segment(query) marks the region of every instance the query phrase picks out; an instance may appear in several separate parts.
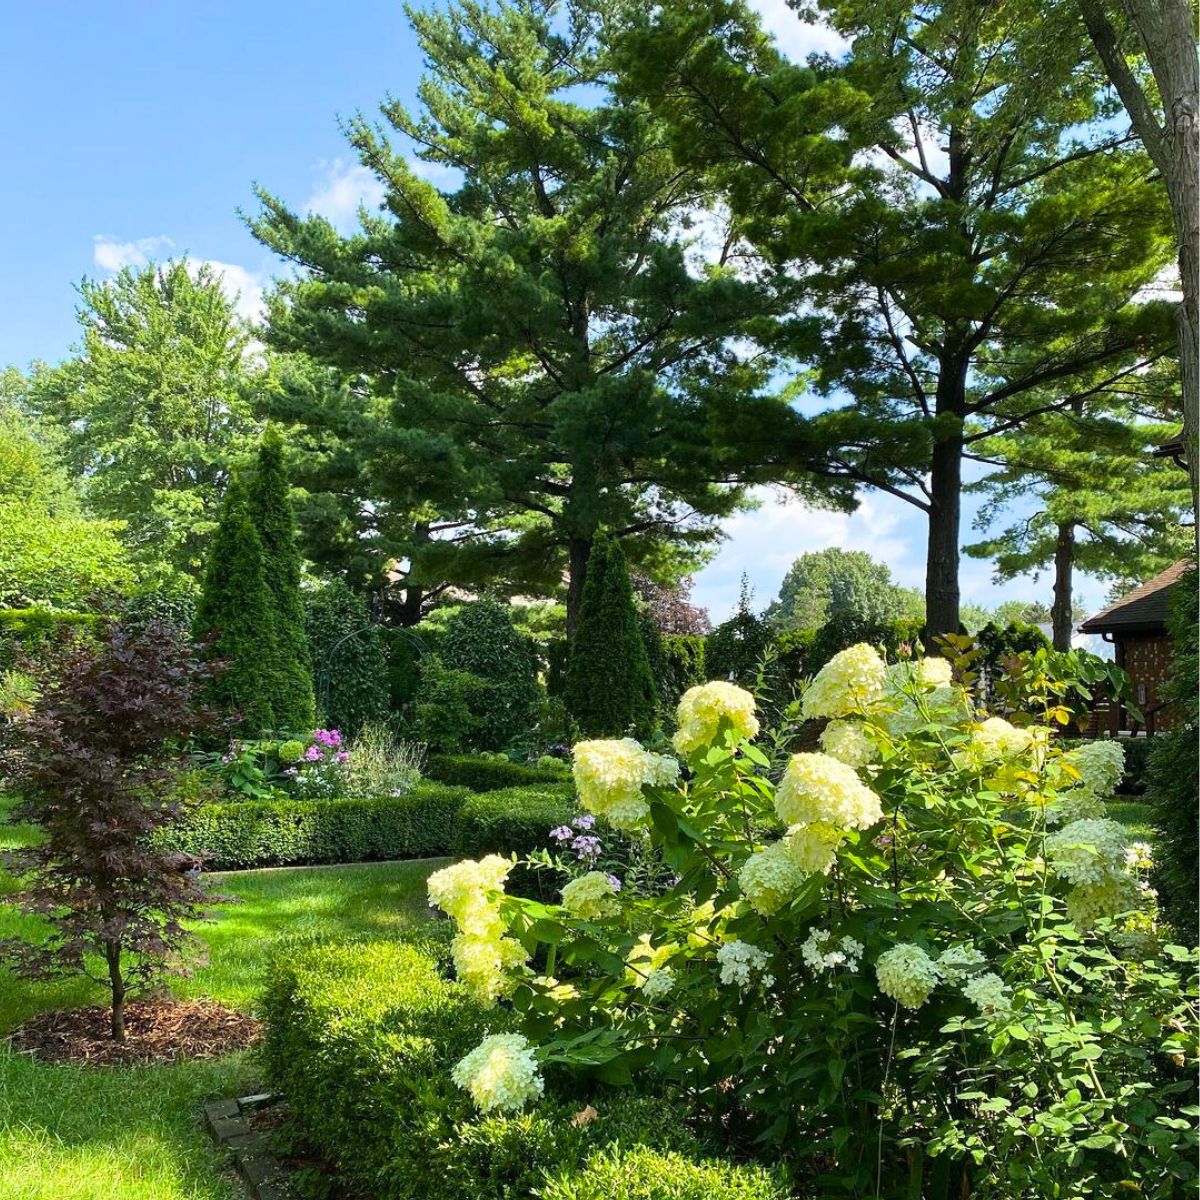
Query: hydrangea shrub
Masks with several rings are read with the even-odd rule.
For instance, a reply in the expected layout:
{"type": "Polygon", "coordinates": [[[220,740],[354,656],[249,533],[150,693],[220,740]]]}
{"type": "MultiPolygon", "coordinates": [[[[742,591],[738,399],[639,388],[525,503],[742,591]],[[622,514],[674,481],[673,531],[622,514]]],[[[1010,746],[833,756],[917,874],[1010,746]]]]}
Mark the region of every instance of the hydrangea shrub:
{"type": "Polygon", "coordinates": [[[1151,856],[1103,808],[1122,772],[1117,742],[1063,752],[1045,726],[978,712],[942,658],[888,664],[864,644],[837,654],[806,687],[797,716],[830,719],[818,751],[771,759],[755,741],[759,724],[752,695],[728,683],[691,688],[678,706],[677,761],[628,739],[583,742],[574,751],[579,802],[596,819],[595,836],[617,829],[666,864],[633,886],[613,887],[593,861],[564,886],[560,905],[505,895],[506,859],[459,864],[430,878],[430,899],[458,921],[457,971],[482,999],[513,1006],[526,1042],[463,1060],[454,1078],[473,1095],[496,1093],[479,1072],[502,1071],[501,1095],[534,1101],[542,1073],[556,1071],[623,1084],[655,1075],[682,1088],[703,1118],[786,1161],[800,1179],[830,1195],[1168,1195],[1195,1182],[1195,953],[1164,940],[1146,876],[1151,856]]]}

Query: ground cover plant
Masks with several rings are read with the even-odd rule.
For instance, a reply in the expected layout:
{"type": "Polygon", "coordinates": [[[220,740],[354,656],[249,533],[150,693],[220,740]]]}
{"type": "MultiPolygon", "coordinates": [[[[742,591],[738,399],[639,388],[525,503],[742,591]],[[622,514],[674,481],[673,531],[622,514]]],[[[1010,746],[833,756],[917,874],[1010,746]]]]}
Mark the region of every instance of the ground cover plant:
{"type": "Polygon", "coordinates": [[[574,750],[579,799],[598,823],[644,837],[676,874],[638,888],[594,870],[569,881],[556,905],[505,895],[509,864],[498,856],[459,864],[430,878],[430,897],[459,923],[452,952],[459,979],[487,1004],[503,999],[518,1032],[511,1046],[485,1042],[454,1077],[486,1109],[520,1109],[560,1073],[626,1083],[651,1077],[676,1084],[733,1145],[787,1161],[803,1194],[1035,1197],[1062,1194],[1175,1196],[1195,1186],[1195,952],[1170,943],[1145,880],[1151,852],[1103,810],[1123,772],[1120,744],[1099,742],[1063,751],[1044,722],[1020,725],[975,711],[944,658],[885,663],[864,644],[837,655],[811,682],[795,716],[827,721],[819,751],[786,755],[774,766],[754,740],[759,731],[753,696],[726,682],[691,690],[680,704],[674,757],[651,753],[632,740],[581,742],[574,750]]]}

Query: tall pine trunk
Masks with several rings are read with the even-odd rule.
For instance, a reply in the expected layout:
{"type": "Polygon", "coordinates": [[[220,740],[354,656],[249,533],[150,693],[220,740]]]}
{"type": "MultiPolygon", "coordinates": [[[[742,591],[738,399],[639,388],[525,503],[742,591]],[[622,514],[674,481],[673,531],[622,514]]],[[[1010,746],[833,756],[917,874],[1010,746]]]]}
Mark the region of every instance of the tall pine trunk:
{"type": "Polygon", "coordinates": [[[959,538],[961,515],[962,462],[963,444],[961,435],[935,442],[931,458],[926,583],[926,618],[927,634],[930,638],[958,631],[960,603],[959,580],[959,538]]]}
{"type": "Polygon", "coordinates": [[[1052,620],[1052,638],[1054,650],[1070,651],[1073,628],[1073,573],[1075,553],[1075,525],[1069,522],[1058,525],[1055,553],[1054,599],[1051,612],[1052,620]]]}

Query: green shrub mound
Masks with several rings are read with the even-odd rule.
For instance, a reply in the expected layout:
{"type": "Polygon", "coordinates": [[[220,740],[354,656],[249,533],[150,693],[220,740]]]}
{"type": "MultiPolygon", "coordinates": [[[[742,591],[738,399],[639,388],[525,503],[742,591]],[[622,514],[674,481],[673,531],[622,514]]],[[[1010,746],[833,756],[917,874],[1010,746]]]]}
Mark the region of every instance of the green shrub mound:
{"type": "Polygon", "coordinates": [[[69,630],[95,631],[105,618],[100,614],[35,606],[17,609],[0,609],[0,669],[10,666],[18,655],[36,658],[39,647],[44,646],[69,630]]]}
{"type": "Polygon", "coordinates": [[[171,836],[171,847],[202,859],[208,870],[225,870],[272,866],[355,862],[438,856],[450,853],[458,835],[459,811],[468,793],[464,789],[436,783],[422,783],[403,796],[368,799],[302,800],[287,797],[200,805],[192,811],[186,824],[171,836]]]}
{"type": "Polygon", "coordinates": [[[501,759],[494,759],[471,755],[430,755],[424,770],[425,777],[445,783],[466,787],[476,792],[494,791],[498,789],[558,783],[569,780],[570,775],[565,762],[563,768],[528,766],[501,759]]]}
{"type": "Polygon", "coordinates": [[[286,1096],[296,1131],[330,1163],[344,1185],[376,1200],[507,1200],[536,1195],[574,1200],[781,1200],[785,1194],[763,1171],[707,1160],[678,1108],[664,1099],[625,1092],[573,1097],[555,1095],[552,1081],[540,1103],[519,1114],[483,1116],[449,1077],[454,1064],[488,1034],[502,1029],[507,1019],[500,1009],[483,1007],[439,972],[437,951],[425,946],[368,942],[333,944],[291,943],[272,965],[263,1005],[265,1024],[262,1057],[268,1084],[286,1096]],[[589,1104],[596,1117],[584,1123],[573,1120],[589,1104]]]}
{"type": "Polygon", "coordinates": [[[424,780],[409,792],[397,797],[302,800],[289,797],[200,804],[193,808],[186,823],[170,833],[170,848],[201,859],[208,870],[231,870],[273,866],[324,864],[493,853],[524,855],[549,845],[548,830],[569,820],[576,810],[573,787],[567,782],[471,795],[466,788],[424,780]]]}

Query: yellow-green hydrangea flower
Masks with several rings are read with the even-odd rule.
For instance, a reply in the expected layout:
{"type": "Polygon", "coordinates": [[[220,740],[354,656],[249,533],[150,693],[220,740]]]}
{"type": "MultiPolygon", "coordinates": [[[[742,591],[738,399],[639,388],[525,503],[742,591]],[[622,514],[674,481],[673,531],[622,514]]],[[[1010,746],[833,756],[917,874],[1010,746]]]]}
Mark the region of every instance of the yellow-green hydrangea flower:
{"type": "Polygon", "coordinates": [[[509,1112],[518,1110],[541,1096],[544,1086],[534,1051],[524,1036],[517,1033],[502,1033],[488,1036],[453,1067],[451,1077],[454,1083],[468,1092],[476,1105],[483,1112],[509,1112]]]}
{"type": "Polygon", "coordinates": [[[883,696],[886,683],[886,666],[876,650],[866,643],[860,643],[838,653],[819,671],[805,691],[802,700],[802,712],[805,719],[824,717],[841,717],[870,707],[883,696]]]}
{"type": "Polygon", "coordinates": [[[723,681],[712,681],[687,690],[679,702],[676,715],[678,728],[673,740],[677,751],[687,756],[714,743],[722,719],[727,720],[736,732],[748,739],[754,738],[759,730],[754,698],[751,693],[731,683],[723,681]]]}
{"type": "Polygon", "coordinates": [[[612,915],[618,908],[615,900],[616,890],[610,877],[604,872],[592,871],[569,881],[562,889],[562,904],[571,914],[585,920],[593,920],[612,915]]]}
{"type": "Polygon", "coordinates": [[[876,962],[876,978],[881,992],[890,997],[906,1008],[916,1009],[922,1006],[939,981],[938,967],[922,948],[913,944],[901,943],[881,954],[876,962]]]}
{"type": "Polygon", "coordinates": [[[827,824],[840,829],[868,829],[882,818],[883,814],[878,796],[860,780],[852,767],[825,754],[802,752],[791,757],[775,796],[775,810],[785,825],[827,824]]]}
{"type": "Polygon", "coordinates": [[[649,812],[649,804],[642,793],[645,786],[670,786],[678,777],[679,765],[675,759],[648,752],[633,738],[588,740],[577,743],[573,751],[573,774],[581,803],[584,807],[616,828],[633,829],[643,824],[649,812]]]}
{"type": "Polygon", "coordinates": [[[738,873],[738,883],[748,902],[760,914],[769,915],[777,911],[787,903],[804,882],[804,874],[791,859],[786,842],[780,841],[767,846],[749,857],[738,873]]]}

